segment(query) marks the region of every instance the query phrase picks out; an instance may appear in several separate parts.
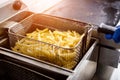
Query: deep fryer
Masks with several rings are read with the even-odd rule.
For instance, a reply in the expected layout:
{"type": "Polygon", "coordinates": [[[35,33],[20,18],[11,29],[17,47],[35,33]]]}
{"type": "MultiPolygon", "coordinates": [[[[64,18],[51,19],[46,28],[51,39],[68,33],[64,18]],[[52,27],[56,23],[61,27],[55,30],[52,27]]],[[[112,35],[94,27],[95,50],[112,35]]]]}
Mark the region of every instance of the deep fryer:
{"type": "MultiPolygon", "coordinates": [[[[12,64],[17,64],[26,68],[31,71],[31,70],[34,71],[35,71],[44,75],[47,75],[44,77],[49,76],[47,77],[49,80],[49,77],[53,79],[53,78],[55,79],[59,79],[57,78],[61,77],[61,79],[66,79],[71,75],[74,73],[78,73],[76,72],[80,70],[77,70],[79,66],[80,68],[81,64],[84,64],[80,62],[80,64],[78,61],[78,63],[74,69],[72,70],[67,69],[57,66],[53,65],[49,63],[47,63],[43,61],[39,61],[34,58],[33,58],[29,56],[24,55],[14,52],[8,49],[11,47],[7,46],[5,46],[9,44],[8,38],[3,38],[5,39],[0,39],[4,41],[1,41],[1,46],[2,46],[1,48],[2,58],[4,58],[3,61],[5,64],[8,63],[8,64],[10,63],[6,61],[9,61],[14,63],[12,64]],[[57,76],[54,76],[55,75],[57,76]]],[[[99,41],[93,38],[90,43],[91,45],[89,47],[91,46],[95,47],[97,43],[99,41]]],[[[83,55],[81,56],[86,55],[86,57],[90,56],[90,55],[90,51],[92,54],[92,52],[94,49],[95,48],[91,48],[89,53],[84,54],[86,53],[82,54],[83,55]]],[[[82,56],[80,60],[81,62],[82,60],[82,56]]],[[[15,78],[13,75],[12,76],[12,78],[15,78]]],[[[11,18],[11,20],[13,19],[14,21],[14,18],[11,18]]],[[[8,74],[8,76],[11,76],[11,75],[8,74]]],[[[23,20],[24,22],[24,18],[23,16],[23,20]]],[[[5,68],[3,71],[4,73],[5,68]]],[[[5,75],[6,75],[7,72],[5,71],[6,72],[5,75]]],[[[27,19],[26,17],[25,21],[27,19]]],[[[19,19],[18,21],[20,21],[19,19]]],[[[8,65],[4,65],[6,66],[8,65]]],[[[1,75],[3,75],[2,73],[1,75]]],[[[22,78],[24,78],[23,76],[22,78]]],[[[29,79],[31,80],[31,78],[29,79]]],[[[83,24],[84,26],[84,23],[83,24]]],[[[4,79],[3,77],[5,76],[2,77],[4,79]]]]}
{"type": "MultiPolygon", "coordinates": [[[[86,74],[91,74],[91,76],[93,76],[93,74],[94,74],[96,70],[96,67],[97,63],[96,65],[97,56],[96,56],[98,52],[97,53],[96,48],[98,48],[98,46],[96,46],[97,41],[93,39],[93,44],[88,51],[87,53],[86,51],[86,53],[77,66],[73,71],[70,71],[70,72],[64,69],[62,70],[60,70],[62,69],[58,70],[58,66],[56,69],[55,66],[52,68],[55,68],[50,70],[50,72],[46,67],[45,71],[42,67],[40,70],[40,64],[37,69],[36,66],[34,63],[33,64],[28,66],[28,64],[29,63],[25,63],[27,65],[26,67],[30,69],[34,70],[47,75],[46,73],[50,74],[51,71],[53,72],[51,73],[55,72],[53,75],[52,73],[52,76],[53,78],[55,74],[57,75],[57,78],[54,79],[58,79],[59,77],[63,77],[63,79],[67,79],[69,80],[77,78],[76,79],[79,77],[79,79],[84,80],[89,78],[89,79],[93,77],[88,77],[86,74]],[[93,62],[93,63],[91,62],[91,63],[87,65],[87,61],[94,61],[93,62]],[[69,72],[65,74],[67,74],[67,76],[62,75],[64,74],[64,72],[69,72]],[[35,66],[34,68],[32,65],[35,65],[35,66]],[[56,71],[57,71],[58,71],[57,74],[56,71]],[[61,76],[59,75],[62,74],[61,76]],[[95,48],[95,52],[94,50],[95,48]],[[32,66],[31,68],[30,66],[31,66],[32,66]],[[63,71],[63,74],[62,72],[63,71]],[[58,74],[59,73],[61,74],[58,74]],[[81,75],[78,75],[79,74],[81,75]]],[[[13,59],[12,58],[14,57],[10,56],[12,57],[8,57],[8,55],[4,58],[8,58],[6,59],[11,60],[11,62],[13,61],[15,63],[19,63],[21,62],[20,66],[21,65],[25,64],[24,63],[24,61],[22,63],[22,60],[21,60],[17,57],[13,59]],[[18,58],[17,59],[17,60],[14,59],[18,58]]],[[[4,46],[5,47],[1,50],[7,52],[9,52],[8,54],[10,54],[10,52],[8,51],[10,50],[7,50],[3,49],[7,47],[9,47],[4,45],[4,46]]],[[[6,41],[7,42],[6,40],[8,40],[9,39],[5,39],[3,41],[6,45],[6,41]],[[4,41],[5,40],[5,42],[4,41]]],[[[90,21],[93,21],[90,17],[89,19],[91,19],[90,21]]],[[[98,20],[98,21],[99,22],[101,19],[98,20]]],[[[19,58],[21,56],[20,54],[19,58]]],[[[102,15],[97,15],[100,16],[102,15]]],[[[92,45],[92,40],[91,43],[92,45]]],[[[1,52],[3,53],[5,52],[1,52]]],[[[4,55],[6,54],[2,54],[4,55]]],[[[51,75],[48,75],[50,76],[51,76],[51,75]]]]}

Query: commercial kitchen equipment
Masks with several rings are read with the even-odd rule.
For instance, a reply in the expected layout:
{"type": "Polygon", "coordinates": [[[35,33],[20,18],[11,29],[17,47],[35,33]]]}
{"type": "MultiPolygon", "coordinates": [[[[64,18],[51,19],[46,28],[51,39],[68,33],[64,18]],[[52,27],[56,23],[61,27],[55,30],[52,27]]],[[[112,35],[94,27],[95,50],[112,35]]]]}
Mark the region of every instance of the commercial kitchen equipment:
{"type": "MultiPolygon", "coordinates": [[[[97,80],[109,80],[111,79],[111,75],[114,71],[114,67],[118,67],[119,55],[119,44],[115,44],[113,41],[109,41],[105,39],[103,34],[93,31],[91,42],[88,50],[87,50],[82,58],[76,67],[72,70],[62,68],[49,64],[42,62],[44,61],[39,61],[33,58],[23,55],[18,54],[14,54],[14,52],[8,49],[8,38],[4,37],[5,38],[1,38],[0,56],[1,62],[0,61],[1,68],[0,66],[1,74],[0,72],[1,79],[6,80],[10,79],[19,80],[52,80],[56,79],[55,80],[61,79],[66,80],[92,80],[90,79],[97,80]]],[[[73,0],[75,1],[69,0],[64,0],[50,8],[49,9],[44,11],[44,14],[49,14],[49,15],[61,17],[77,21],[82,21],[87,23],[99,25],[102,22],[114,26],[118,23],[120,17],[119,14],[120,9],[119,4],[120,2],[118,1],[113,2],[109,4],[109,2],[102,0],[104,1],[98,0],[73,0]]],[[[6,18],[1,20],[1,23],[5,21],[15,21],[20,22],[26,18],[36,13],[33,13],[35,12],[25,10],[24,10],[13,15],[13,13],[12,12],[12,16],[6,18]]],[[[113,78],[113,80],[115,79],[115,78],[119,80],[118,76],[113,78]]],[[[26,9],[26,8],[27,7],[23,8],[26,9]]],[[[3,8],[0,9],[3,10],[3,8]]]]}

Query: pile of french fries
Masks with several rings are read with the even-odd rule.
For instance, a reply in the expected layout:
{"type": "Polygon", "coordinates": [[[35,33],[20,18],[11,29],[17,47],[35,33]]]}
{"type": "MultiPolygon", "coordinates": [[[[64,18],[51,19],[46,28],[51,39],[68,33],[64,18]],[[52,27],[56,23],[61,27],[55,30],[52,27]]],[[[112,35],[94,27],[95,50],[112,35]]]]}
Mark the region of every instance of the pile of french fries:
{"type": "Polygon", "coordinates": [[[31,33],[27,33],[26,36],[27,37],[21,38],[23,39],[17,41],[15,45],[12,49],[13,50],[17,52],[18,52],[31,56],[35,57],[35,58],[50,62],[51,63],[70,69],[71,69],[77,64],[76,60],[77,54],[75,50],[74,51],[74,47],[78,44],[81,39],[83,35],[81,35],[75,31],[69,31],[71,30],[65,31],[60,31],[56,30],[52,31],[51,30],[46,28],[46,29],[41,30],[37,29],[31,33]]]}

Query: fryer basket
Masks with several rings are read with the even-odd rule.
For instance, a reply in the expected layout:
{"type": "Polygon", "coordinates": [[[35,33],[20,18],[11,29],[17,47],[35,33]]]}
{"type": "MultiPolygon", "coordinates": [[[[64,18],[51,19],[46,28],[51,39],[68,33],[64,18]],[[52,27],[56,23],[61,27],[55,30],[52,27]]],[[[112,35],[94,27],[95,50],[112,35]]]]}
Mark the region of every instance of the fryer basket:
{"type": "Polygon", "coordinates": [[[19,29],[19,25],[15,25],[10,28],[8,32],[9,32],[9,38],[10,46],[13,47],[14,47],[16,42],[19,41],[24,38],[29,41],[33,42],[35,45],[39,45],[42,51],[43,50],[49,51],[50,48],[54,53],[55,51],[55,55],[53,55],[53,54],[49,52],[50,53],[49,56],[51,57],[46,57],[49,55],[44,53],[46,55],[41,56],[41,51],[39,51],[39,54],[35,54],[33,55],[32,53],[32,55],[25,53],[26,54],[30,56],[36,57],[37,59],[41,59],[48,62],[52,63],[65,68],[72,69],[75,67],[75,66],[80,60],[84,55],[84,54],[87,49],[86,49],[90,41],[90,36],[91,32],[89,32],[90,25],[89,24],[78,21],[76,21],[68,19],[52,16],[44,14],[34,14],[21,21],[20,24],[24,27],[20,27],[19,29]],[[34,31],[36,28],[41,29],[48,28],[52,30],[56,30],[55,29],[63,31],[72,30],[77,32],[82,35],[82,37],[78,44],[75,47],[71,48],[66,48],[54,45],[55,44],[50,44],[45,42],[34,40],[33,39],[25,38],[25,35],[27,33],[34,31]],[[67,54],[65,55],[64,56],[61,52],[61,55],[57,52],[58,50],[65,51],[63,50],[67,51],[67,54]],[[76,52],[75,53],[74,56],[73,56],[74,55],[69,53],[72,51],[76,52]],[[71,55],[72,57],[68,58],[70,57],[67,57],[71,55]],[[43,46],[44,44],[45,46],[44,48],[43,46]],[[48,49],[45,49],[46,48],[48,49]],[[72,62],[74,63],[71,63],[72,62]]]}

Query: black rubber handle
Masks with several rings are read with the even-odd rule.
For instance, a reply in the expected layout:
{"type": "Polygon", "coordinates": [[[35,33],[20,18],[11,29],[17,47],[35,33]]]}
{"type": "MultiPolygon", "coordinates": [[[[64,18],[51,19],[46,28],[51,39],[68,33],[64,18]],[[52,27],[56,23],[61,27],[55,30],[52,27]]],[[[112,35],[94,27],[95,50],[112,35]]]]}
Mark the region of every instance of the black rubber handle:
{"type": "Polygon", "coordinates": [[[102,33],[109,34],[113,34],[116,29],[117,28],[109,25],[107,25],[103,23],[100,23],[102,24],[98,27],[97,31],[102,33]]]}
{"type": "Polygon", "coordinates": [[[109,30],[105,28],[98,28],[98,32],[106,34],[113,34],[115,32],[110,30],[109,30]]]}

